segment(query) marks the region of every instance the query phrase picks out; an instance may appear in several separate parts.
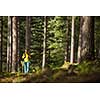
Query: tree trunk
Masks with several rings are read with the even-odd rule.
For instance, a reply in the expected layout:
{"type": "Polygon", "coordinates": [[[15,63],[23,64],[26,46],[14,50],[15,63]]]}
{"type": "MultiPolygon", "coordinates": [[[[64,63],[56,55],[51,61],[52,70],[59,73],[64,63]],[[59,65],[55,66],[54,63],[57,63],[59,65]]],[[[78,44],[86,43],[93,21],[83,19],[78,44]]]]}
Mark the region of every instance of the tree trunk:
{"type": "Polygon", "coordinates": [[[79,40],[78,55],[78,63],[79,63],[84,60],[94,59],[94,17],[88,16],[82,16],[80,20],[80,31],[79,40]]]}
{"type": "Polygon", "coordinates": [[[68,58],[68,54],[69,48],[68,50],[69,40],[69,27],[68,23],[69,25],[68,16],[66,19],[66,44],[65,48],[66,46],[65,51],[65,60],[67,63],[69,59],[68,58]]]}
{"type": "Polygon", "coordinates": [[[44,67],[46,66],[46,40],[47,36],[46,38],[47,30],[47,18],[48,17],[44,16],[44,33],[43,46],[43,55],[42,68],[44,71],[44,67]]]}
{"type": "Polygon", "coordinates": [[[81,61],[81,56],[82,44],[82,36],[81,32],[82,22],[82,18],[80,18],[80,31],[79,38],[78,49],[78,53],[77,62],[80,63],[81,61]]]}
{"type": "Polygon", "coordinates": [[[12,62],[12,20],[11,16],[8,16],[8,31],[7,42],[8,40],[7,45],[7,72],[11,72],[12,62]]]}
{"type": "Polygon", "coordinates": [[[3,46],[2,48],[3,40],[3,17],[1,17],[0,22],[0,72],[2,72],[2,50],[3,46]]]}
{"type": "Polygon", "coordinates": [[[70,59],[70,63],[73,63],[74,61],[74,22],[75,18],[76,17],[72,16],[72,28],[71,41],[71,50],[70,59]]]}
{"type": "Polygon", "coordinates": [[[17,42],[18,38],[17,25],[17,17],[13,16],[15,17],[12,17],[12,36],[13,40],[12,43],[12,72],[15,72],[17,68],[17,52],[18,46],[17,48],[18,44],[18,40],[17,42]]]}
{"type": "Polygon", "coordinates": [[[20,34],[19,30],[20,26],[19,17],[17,17],[17,21],[18,27],[17,26],[18,38],[18,46],[17,44],[18,48],[18,56],[17,56],[18,68],[19,70],[20,64],[20,60],[21,56],[20,51],[20,34]]]}
{"type": "Polygon", "coordinates": [[[89,27],[90,31],[90,39],[91,37],[90,42],[90,48],[89,48],[91,60],[95,58],[94,45],[94,17],[92,17],[94,16],[90,17],[90,29],[89,27]]]}
{"type": "Polygon", "coordinates": [[[30,48],[30,41],[31,35],[30,30],[31,26],[30,28],[31,17],[30,16],[26,16],[26,32],[25,39],[26,37],[25,42],[26,40],[25,44],[26,43],[25,47],[29,52],[30,48]]]}

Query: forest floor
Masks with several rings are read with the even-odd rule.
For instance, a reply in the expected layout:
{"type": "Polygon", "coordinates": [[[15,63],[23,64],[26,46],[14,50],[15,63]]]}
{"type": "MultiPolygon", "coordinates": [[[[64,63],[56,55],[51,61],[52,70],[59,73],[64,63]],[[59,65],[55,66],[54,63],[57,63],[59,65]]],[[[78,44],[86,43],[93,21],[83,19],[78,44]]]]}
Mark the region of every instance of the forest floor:
{"type": "Polygon", "coordinates": [[[83,63],[79,64],[73,64],[73,65],[68,62],[66,62],[59,68],[60,67],[55,68],[45,67],[45,69],[43,70],[40,69],[40,66],[37,70],[35,67],[35,70],[33,69],[30,70],[32,71],[26,74],[20,72],[12,73],[0,73],[0,83],[99,83],[100,81],[100,60],[95,60],[93,61],[84,61],[83,63]]]}
{"type": "Polygon", "coordinates": [[[100,82],[100,73],[95,73],[84,75],[78,75],[74,73],[73,73],[68,74],[66,71],[67,70],[61,70],[53,71],[49,70],[48,72],[46,69],[46,71],[39,73],[30,73],[26,74],[22,73],[2,73],[0,76],[0,83],[93,83],[100,82]]]}

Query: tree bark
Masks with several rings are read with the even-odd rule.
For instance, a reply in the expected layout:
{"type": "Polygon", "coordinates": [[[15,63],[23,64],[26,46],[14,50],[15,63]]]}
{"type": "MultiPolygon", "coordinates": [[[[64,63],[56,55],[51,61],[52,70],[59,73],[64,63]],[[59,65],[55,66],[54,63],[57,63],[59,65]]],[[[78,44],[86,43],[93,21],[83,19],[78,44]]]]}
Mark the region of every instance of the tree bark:
{"type": "Polygon", "coordinates": [[[43,45],[43,58],[42,65],[42,69],[43,71],[46,65],[46,40],[47,36],[46,38],[47,32],[47,18],[48,17],[44,16],[44,32],[43,36],[44,34],[43,45]]]}
{"type": "Polygon", "coordinates": [[[66,39],[65,52],[65,60],[66,62],[70,59],[68,59],[68,55],[69,47],[68,49],[69,41],[69,24],[68,17],[66,17],[66,39]]]}
{"type": "Polygon", "coordinates": [[[31,35],[30,30],[31,26],[30,28],[31,17],[30,16],[26,16],[26,32],[25,39],[26,37],[25,42],[26,40],[25,44],[26,43],[25,47],[29,52],[30,48],[30,41],[31,35]]]}
{"type": "Polygon", "coordinates": [[[18,28],[17,26],[18,38],[18,46],[17,44],[18,48],[18,56],[17,56],[18,68],[20,67],[20,60],[21,56],[20,51],[20,28],[19,30],[20,26],[20,21],[18,16],[17,18],[17,24],[18,28]]]}
{"type": "Polygon", "coordinates": [[[72,16],[72,28],[71,41],[71,50],[70,59],[70,63],[73,63],[74,61],[74,24],[75,18],[76,17],[72,16]]]}
{"type": "Polygon", "coordinates": [[[79,40],[78,55],[78,63],[79,63],[85,60],[89,60],[94,59],[94,17],[88,16],[82,16],[80,20],[80,31],[79,40]]]}
{"type": "Polygon", "coordinates": [[[81,35],[82,31],[81,33],[82,22],[82,18],[80,16],[80,29],[79,40],[78,49],[78,53],[77,62],[80,63],[81,61],[81,56],[82,44],[82,33],[81,35]]]}
{"type": "Polygon", "coordinates": [[[17,25],[17,17],[13,16],[15,17],[12,17],[12,39],[13,37],[12,46],[12,72],[16,72],[17,66],[17,54],[18,46],[17,48],[18,44],[18,40],[17,42],[18,38],[17,25]]]}
{"type": "Polygon", "coordinates": [[[11,72],[12,64],[12,17],[10,16],[8,16],[8,29],[7,42],[8,40],[7,45],[7,72],[11,72]]]}
{"type": "Polygon", "coordinates": [[[95,55],[94,48],[95,48],[94,43],[94,17],[92,17],[94,16],[90,17],[90,29],[89,27],[90,31],[90,39],[91,37],[90,42],[90,48],[89,48],[91,60],[95,59],[95,55]]]}
{"type": "Polygon", "coordinates": [[[2,51],[3,45],[2,47],[3,41],[3,17],[1,15],[0,24],[0,72],[2,72],[2,51]]]}

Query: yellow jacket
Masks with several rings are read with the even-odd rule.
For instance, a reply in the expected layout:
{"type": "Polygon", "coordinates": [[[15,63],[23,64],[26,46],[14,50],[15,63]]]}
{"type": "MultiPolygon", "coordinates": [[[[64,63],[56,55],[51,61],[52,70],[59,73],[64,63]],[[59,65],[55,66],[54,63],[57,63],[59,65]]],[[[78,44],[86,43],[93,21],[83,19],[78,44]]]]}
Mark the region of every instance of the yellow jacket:
{"type": "Polygon", "coordinates": [[[28,62],[29,60],[29,55],[26,53],[24,53],[22,57],[24,60],[24,62],[28,62]]]}

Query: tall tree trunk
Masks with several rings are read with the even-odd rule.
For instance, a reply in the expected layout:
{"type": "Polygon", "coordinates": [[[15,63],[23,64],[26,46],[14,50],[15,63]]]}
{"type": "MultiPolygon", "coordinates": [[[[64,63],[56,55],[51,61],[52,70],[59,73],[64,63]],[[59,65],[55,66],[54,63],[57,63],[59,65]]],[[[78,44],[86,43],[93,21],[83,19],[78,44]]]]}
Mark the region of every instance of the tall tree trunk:
{"type": "Polygon", "coordinates": [[[30,25],[31,21],[31,17],[30,16],[26,16],[26,32],[25,39],[26,37],[25,42],[26,40],[25,44],[26,42],[25,48],[28,50],[30,50],[30,40],[31,36],[30,29],[31,28],[30,25]]]}
{"type": "Polygon", "coordinates": [[[82,29],[81,31],[82,23],[82,18],[80,16],[80,31],[79,38],[78,49],[78,53],[77,62],[80,63],[81,61],[81,56],[82,44],[82,33],[81,35],[82,31],[81,33],[82,29]]]}
{"type": "Polygon", "coordinates": [[[65,48],[66,46],[65,51],[65,60],[67,63],[68,59],[68,54],[69,48],[68,50],[69,40],[69,35],[68,37],[69,33],[69,24],[68,17],[67,15],[66,22],[66,44],[65,48]]]}
{"type": "Polygon", "coordinates": [[[94,43],[94,17],[92,17],[94,16],[90,17],[90,29],[89,27],[90,31],[90,39],[91,37],[90,42],[90,48],[89,48],[91,60],[95,58],[95,54],[94,49],[95,48],[94,43]]]}
{"type": "Polygon", "coordinates": [[[7,42],[8,40],[7,45],[7,72],[11,72],[12,64],[12,17],[10,16],[8,16],[8,31],[7,42]]]}
{"type": "Polygon", "coordinates": [[[19,70],[20,64],[20,60],[21,56],[20,51],[20,34],[19,30],[20,26],[19,17],[17,17],[17,22],[18,28],[17,26],[18,38],[18,46],[17,44],[18,48],[18,56],[17,56],[18,68],[19,70]]]}
{"type": "Polygon", "coordinates": [[[74,24],[75,18],[76,17],[72,16],[72,28],[71,41],[71,50],[70,59],[70,63],[73,63],[74,61],[74,24]]]}
{"type": "Polygon", "coordinates": [[[43,46],[43,55],[42,68],[44,71],[44,67],[46,66],[46,40],[47,36],[46,38],[47,32],[47,18],[48,17],[44,16],[44,33],[43,46]]]}
{"type": "Polygon", "coordinates": [[[17,42],[18,38],[17,25],[17,17],[13,16],[15,17],[12,17],[12,36],[13,40],[12,43],[12,72],[15,72],[17,68],[17,52],[18,46],[17,48],[18,44],[18,40],[17,42]]]}
{"type": "Polygon", "coordinates": [[[84,60],[94,59],[94,17],[88,16],[82,16],[80,20],[80,31],[79,40],[78,55],[78,63],[79,63],[84,60]]]}
{"type": "Polygon", "coordinates": [[[2,50],[3,46],[2,48],[3,40],[3,17],[1,15],[0,24],[0,72],[2,72],[2,50]]]}

